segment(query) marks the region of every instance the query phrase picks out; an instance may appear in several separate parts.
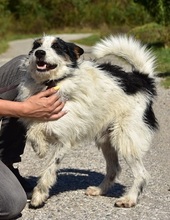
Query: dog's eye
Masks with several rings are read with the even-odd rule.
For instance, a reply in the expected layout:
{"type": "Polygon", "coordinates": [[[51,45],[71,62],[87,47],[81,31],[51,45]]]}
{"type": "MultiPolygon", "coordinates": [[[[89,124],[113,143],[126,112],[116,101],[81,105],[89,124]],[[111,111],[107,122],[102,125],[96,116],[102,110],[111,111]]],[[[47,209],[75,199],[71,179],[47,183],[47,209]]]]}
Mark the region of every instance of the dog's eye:
{"type": "Polygon", "coordinates": [[[53,49],[59,49],[60,48],[58,44],[59,43],[54,43],[52,46],[53,49]]]}
{"type": "Polygon", "coordinates": [[[41,43],[37,41],[36,40],[33,44],[33,50],[36,49],[41,46],[41,43]]]}

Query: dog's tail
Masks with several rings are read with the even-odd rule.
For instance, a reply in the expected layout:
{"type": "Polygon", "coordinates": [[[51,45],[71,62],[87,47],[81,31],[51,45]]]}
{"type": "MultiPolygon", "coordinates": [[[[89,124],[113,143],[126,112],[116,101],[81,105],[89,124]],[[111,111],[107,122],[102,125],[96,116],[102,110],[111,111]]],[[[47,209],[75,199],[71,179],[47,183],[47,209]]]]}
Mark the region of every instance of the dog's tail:
{"type": "Polygon", "coordinates": [[[144,74],[150,75],[150,76],[154,75],[155,71],[155,61],[156,61],[155,57],[149,49],[139,41],[138,41],[132,37],[133,36],[129,37],[126,35],[121,35],[117,36],[111,36],[102,40],[93,47],[92,51],[93,55],[97,58],[101,58],[107,55],[114,55],[118,57],[120,57],[124,59],[129,63],[138,71],[144,74]]]}

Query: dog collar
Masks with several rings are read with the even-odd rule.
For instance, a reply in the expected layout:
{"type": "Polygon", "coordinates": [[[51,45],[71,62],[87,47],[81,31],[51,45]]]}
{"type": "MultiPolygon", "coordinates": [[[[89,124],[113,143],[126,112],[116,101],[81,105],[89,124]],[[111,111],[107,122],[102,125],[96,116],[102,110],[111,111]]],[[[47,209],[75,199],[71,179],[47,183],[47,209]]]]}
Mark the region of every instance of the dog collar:
{"type": "Polygon", "coordinates": [[[51,80],[47,80],[42,83],[43,85],[47,86],[47,89],[54,87],[61,81],[65,79],[73,76],[73,74],[69,74],[65,76],[58,79],[51,80]]]}

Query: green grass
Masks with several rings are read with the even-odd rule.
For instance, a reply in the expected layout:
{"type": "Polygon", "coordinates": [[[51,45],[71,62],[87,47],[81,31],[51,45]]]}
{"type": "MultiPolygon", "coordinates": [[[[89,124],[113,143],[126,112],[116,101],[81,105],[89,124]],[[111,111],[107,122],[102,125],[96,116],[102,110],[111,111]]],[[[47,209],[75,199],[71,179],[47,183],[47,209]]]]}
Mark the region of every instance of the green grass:
{"type": "Polygon", "coordinates": [[[158,69],[157,67],[158,72],[158,76],[162,78],[163,78],[162,83],[162,85],[166,88],[170,88],[170,48],[160,48],[162,49],[157,49],[155,52],[157,57],[158,69]]]}
{"type": "Polygon", "coordinates": [[[78,40],[74,40],[75,43],[88,46],[93,46],[96,42],[100,40],[101,38],[100,34],[96,34],[89,36],[90,37],[80,39],[78,40]]]}
{"type": "Polygon", "coordinates": [[[8,44],[8,40],[1,40],[0,49],[0,54],[3,53],[8,49],[9,45],[8,44]]]}

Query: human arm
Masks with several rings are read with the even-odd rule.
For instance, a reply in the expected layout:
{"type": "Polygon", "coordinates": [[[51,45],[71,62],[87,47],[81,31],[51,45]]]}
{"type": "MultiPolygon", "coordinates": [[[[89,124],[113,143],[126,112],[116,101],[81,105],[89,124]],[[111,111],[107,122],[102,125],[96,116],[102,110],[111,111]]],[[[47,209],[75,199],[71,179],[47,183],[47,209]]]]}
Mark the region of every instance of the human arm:
{"type": "Polygon", "coordinates": [[[62,111],[63,108],[65,103],[61,102],[61,101],[54,88],[52,88],[45,91],[39,93],[33,96],[22,102],[10,101],[4,100],[0,100],[0,115],[2,116],[21,117],[30,118],[34,118],[45,121],[52,120],[56,120],[66,114],[66,111],[62,111]]]}

